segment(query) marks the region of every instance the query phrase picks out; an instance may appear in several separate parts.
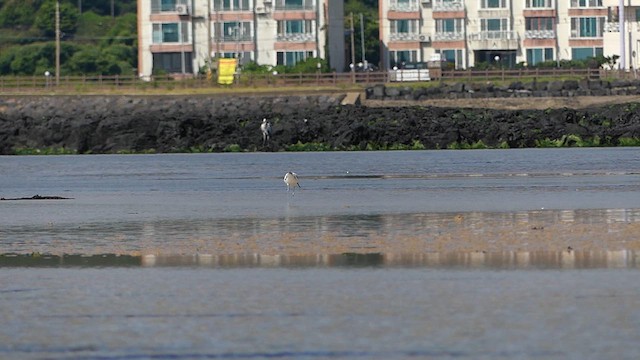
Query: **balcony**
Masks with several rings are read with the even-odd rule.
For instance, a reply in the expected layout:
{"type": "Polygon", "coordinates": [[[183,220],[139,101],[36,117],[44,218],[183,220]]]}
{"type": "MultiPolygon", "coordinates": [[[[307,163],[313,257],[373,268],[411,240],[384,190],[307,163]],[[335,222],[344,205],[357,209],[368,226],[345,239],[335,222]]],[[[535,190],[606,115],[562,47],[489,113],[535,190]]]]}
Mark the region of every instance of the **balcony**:
{"type": "Polygon", "coordinates": [[[390,36],[390,41],[396,41],[403,42],[401,41],[410,42],[428,42],[432,41],[430,36],[426,34],[412,33],[391,33],[390,36]]]}
{"type": "Polygon", "coordinates": [[[276,40],[279,42],[314,42],[316,41],[315,36],[313,33],[291,33],[289,34],[280,34],[278,35],[276,40]]]}
{"type": "Polygon", "coordinates": [[[389,6],[389,11],[404,12],[415,12],[420,11],[420,7],[418,3],[414,2],[415,3],[391,3],[389,6]]]}
{"type": "Polygon", "coordinates": [[[436,32],[433,37],[433,41],[457,41],[464,40],[465,33],[461,32],[436,32]]]}
{"type": "Polygon", "coordinates": [[[554,30],[526,30],[524,35],[525,39],[554,39],[556,38],[556,34],[554,30]]]}
{"type": "Polygon", "coordinates": [[[464,5],[462,1],[450,2],[435,1],[432,6],[433,12],[450,12],[463,11],[464,9],[464,5]]]}
{"type": "Polygon", "coordinates": [[[213,40],[218,42],[227,43],[232,42],[230,43],[241,42],[253,42],[253,36],[249,35],[242,35],[238,36],[232,35],[224,35],[226,36],[219,37],[215,36],[213,40]]]}
{"type": "Polygon", "coordinates": [[[504,50],[508,49],[513,50],[518,50],[518,34],[514,31],[484,31],[484,32],[469,34],[469,41],[470,47],[474,50],[489,50],[493,49],[498,50],[504,50]]]}

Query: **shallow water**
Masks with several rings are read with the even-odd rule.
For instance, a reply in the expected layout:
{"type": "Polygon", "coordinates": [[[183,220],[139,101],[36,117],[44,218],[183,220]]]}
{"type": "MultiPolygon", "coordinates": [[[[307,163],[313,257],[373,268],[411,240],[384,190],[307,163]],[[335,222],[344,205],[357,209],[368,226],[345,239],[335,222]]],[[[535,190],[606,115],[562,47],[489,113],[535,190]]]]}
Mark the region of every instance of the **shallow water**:
{"type": "Polygon", "coordinates": [[[497,359],[638,359],[640,281],[638,276],[640,243],[640,150],[633,148],[612,149],[571,149],[318,153],[0,157],[0,198],[58,195],[72,199],[0,201],[0,287],[0,359],[352,359],[458,358],[497,359]],[[293,195],[287,193],[281,176],[289,169],[300,174],[302,188],[293,195]]]}
{"type": "Polygon", "coordinates": [[[199,268],[120,268],[4,269],[0,272],[1,298],[0,357],[22,359],[300,359],[350,359],[354,358],[395,359],[421,358],[438,359],[464,358],[475,359],[637,359],[640,353],[637,343],[640,326],[640,290],[637,271],[608,269],[514,271],[407,268],[393,269],[365,268],[248,268],[215,270],[199,268]]]}

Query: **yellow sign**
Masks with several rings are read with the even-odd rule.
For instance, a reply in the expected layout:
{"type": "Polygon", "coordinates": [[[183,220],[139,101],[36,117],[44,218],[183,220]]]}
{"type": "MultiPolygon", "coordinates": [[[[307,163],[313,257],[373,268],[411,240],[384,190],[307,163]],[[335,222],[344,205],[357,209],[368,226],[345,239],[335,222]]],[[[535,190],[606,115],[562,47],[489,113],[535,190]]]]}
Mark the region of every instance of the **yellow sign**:
{"type": "Polygon", "coordinates": [[[234,76],[236,69],[237,59],[233,58],[222,58],[218,60],[218,84],[228,85],[232,84],[234,80],[234,76]]]}

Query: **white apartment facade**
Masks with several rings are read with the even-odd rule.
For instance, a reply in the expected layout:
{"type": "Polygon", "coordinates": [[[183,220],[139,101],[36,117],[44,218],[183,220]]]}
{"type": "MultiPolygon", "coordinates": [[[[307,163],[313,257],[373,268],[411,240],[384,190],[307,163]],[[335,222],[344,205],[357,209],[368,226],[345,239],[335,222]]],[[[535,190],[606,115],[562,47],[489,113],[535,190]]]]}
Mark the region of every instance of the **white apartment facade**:
{"type": "Polygon", "coordinates": [[[261,65],[291,65],[308,58],[318,58],[327,59],[331,67],[341,71],[344,67],[344,21],[342,0],[138,0],[138,72],[140,77],[149,78],[152,74],[160,72],[172,74],[195,74],[214,57],[237,58],[240,64],[254,61],[261,65]]]}
{"type": "Polygon", "coordinates": [[[534,64],[544,61],[576,60],[598,55],[624,55],[616,66],[637,68],[640,63],[640,0],[379,0],[381,55],[382,65],[388,69],[408,63],[425,62],[435,58],[445,59],[459,69],[474,67],[482,62],[497,64],[504,67],[512,67],[519,63],[534,64]],[[619,15],[621,2],[624,10],[624,31],[620,32],[619,15]]]}

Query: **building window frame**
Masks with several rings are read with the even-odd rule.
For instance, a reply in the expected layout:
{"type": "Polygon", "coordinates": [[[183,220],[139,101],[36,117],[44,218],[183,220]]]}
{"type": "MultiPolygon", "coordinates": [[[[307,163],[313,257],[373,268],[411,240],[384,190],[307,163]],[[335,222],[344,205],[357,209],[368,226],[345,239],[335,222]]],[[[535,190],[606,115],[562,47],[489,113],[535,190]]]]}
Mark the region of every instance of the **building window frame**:
{"type": "Polygon", "coordinates": [[[570,35],[572,39],[585,38],[602,38],[604,33],[604,26],[606,21],[606,17],[572,17],[570,21],[571,23],[571,31],[570,35]]]}
{"type": "Polygon", "coordinates": [[[480,9],[506,9],[508,8],[508,4],[506,0],[480,0],[480,9]]]}
{"type": "Polygon", "coordinates": [[[173,22],[169,23],[152,23],[152,44],[181,44],[190,43],[190,28],[187,22],[173,22]]]}
{"type": "Polygon", "coordinates": [[[571,0],[570,5],[571,8],[596,8],[603,7],[603,1],[601,0],[571,0]]]}
{"type": "Polygon", "coordinates": [[[526,53],[527,65],[532,66],[542,62],[554,60],[554,48],[527,48],[526,53]]]}

